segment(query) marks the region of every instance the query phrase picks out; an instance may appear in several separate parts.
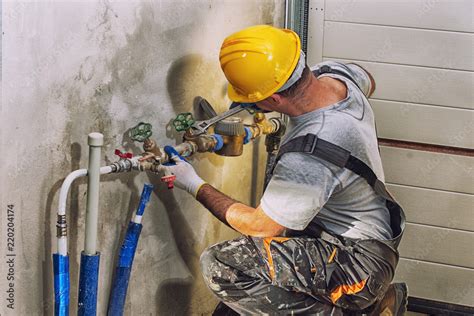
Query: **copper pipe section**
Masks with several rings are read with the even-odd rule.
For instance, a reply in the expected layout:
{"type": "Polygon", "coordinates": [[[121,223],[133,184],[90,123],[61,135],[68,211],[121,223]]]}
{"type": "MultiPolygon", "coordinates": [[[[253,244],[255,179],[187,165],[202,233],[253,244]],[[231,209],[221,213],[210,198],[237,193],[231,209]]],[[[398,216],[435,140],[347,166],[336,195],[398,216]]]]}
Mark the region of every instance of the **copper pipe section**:
{"type": "Polygon", "coordinates": [[[465,156],[474,157],[474,149],[448,146],[429,144],[415,142],[396,140],[381,138],[379,138],[379,145],[384,146],[401,148],[415,150],[447,154],[465,156]]]}

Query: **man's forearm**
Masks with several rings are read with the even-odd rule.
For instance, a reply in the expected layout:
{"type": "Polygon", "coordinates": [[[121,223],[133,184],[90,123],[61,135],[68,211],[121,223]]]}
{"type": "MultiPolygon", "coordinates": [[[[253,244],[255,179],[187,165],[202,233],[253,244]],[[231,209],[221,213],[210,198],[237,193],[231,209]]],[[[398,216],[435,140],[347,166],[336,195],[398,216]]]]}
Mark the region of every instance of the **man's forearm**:
{"type": "Polygon", "coordinates": [[[229,223],[228,223],[226,218],[226,214],[230,206],[238,202],[208,184],[204,184],[199,190],[195,198],[202,204],[216,217],[221,221],[230,227],[229,223]]]}
{"type": "Polygon", "coordinates": [[[241,203],[231,198],[208,184],[204,184],[199,190],[196,197],[198,201],[202,203],[212,214],[225,224],[239,232],[246,235],[258,237],[266,237],[279,236],[284,232],[285,228],[268,217],[263,211],[260,206],[256,208],[241,203]]]}

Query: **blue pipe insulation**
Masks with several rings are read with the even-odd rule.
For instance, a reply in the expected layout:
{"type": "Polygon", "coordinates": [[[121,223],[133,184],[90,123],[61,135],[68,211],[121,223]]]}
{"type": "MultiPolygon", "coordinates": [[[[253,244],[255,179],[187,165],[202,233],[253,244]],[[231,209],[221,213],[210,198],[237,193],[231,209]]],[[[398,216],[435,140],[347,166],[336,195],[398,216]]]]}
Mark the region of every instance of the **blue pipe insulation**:
{"type": "Polygon", "coordinates": [[[98,282],[99,269],[100,257],[100,253],[96,253],[95,255],[88,255],[83,252],[81,254],[80,271],[79,282],[78,305],[78,316],[85,316],[96,315],[97,300],[98,282]]]}
{"type": "Polygon", "coordinates": [[[55,309],[54,316],[69,316],[69,294],[70,290],[69,275],[69,257],[58,254],[53,254],[53,264],[54,282],[55,304],[55,309]]]}
{"type": "Polygon", "coordinates": [[[151,184],[146,184],[148,183],[144,184],[144,185],[140,199],[139,205],[136,212],[136,215],[142,216],[144,212],[146,205],[149,201],[151,193],[152,193],[154,186],[151,184]]]}
{"type": "MultiPolygon", "coordinates": [[[[142,223],[137,223],[132,220],[129,224],[127,230],[123,243],[120,250],[118,261],[112,285],[108,308],[108,315],[115,316],[123,315],[124,306],[133,262],[138,242],[142,227],[142,223]]],[[[147,203],[148,203],[153,187],[151,184],[145,184],[142,193],[139,205],[135,215],[142,216],[147,203]]]]}
{"type": "Polygon", "coordinates": [[[125,303],[129,280],[133,261],[140,233],[142,228],[142,224],[130,222],[120,251],[118,263],[115,272],[114,279],[112,285],[108,308],[108,315],[114,316],[122,315],[125,303]]]}

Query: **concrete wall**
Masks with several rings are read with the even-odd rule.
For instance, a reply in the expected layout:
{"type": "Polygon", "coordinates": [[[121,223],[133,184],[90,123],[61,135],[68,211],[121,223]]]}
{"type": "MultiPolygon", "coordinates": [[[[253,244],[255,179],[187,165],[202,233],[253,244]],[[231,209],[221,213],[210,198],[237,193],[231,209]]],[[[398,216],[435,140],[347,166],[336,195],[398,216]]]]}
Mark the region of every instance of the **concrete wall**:
{"type": "MultiPolygon", "coordinates": [[[[225,80],[218,63],[218,51],[224,37],[240,28],[255,24],[282,24],[284,1],[208,1],[139,1],[31,2],[3,1],[2,57],[1,158],[0,277],[0,310],[2,315],[51,315],[53,310],[51,253],[55,251],[55,215],[60,184],[69,171],[88,166],[87,134],[93,131],[103,132],[105,138],[103,163],[114,161],[113,150],[118,147],[139,152],[139,148],[128,139],[125,132],[140,121],[152,122],[154,135],[161,145],[179,142],[179,135],[169,130],[169,122],[177,113],[192,110],[194,96],[203,95],[222,112],[229,103],[224,88],[225,80]],[[14,309],[7,308],[8,267],[6,254],[14,254],[14,309]],[[15,225],[14,248],[7,251],[8,205],[12,205],[15,225]]],[[[101,252],[99,314],[105,313],[115,256],[130,214],[135,208],[144,182],[151,182],[157,186],[144,217],[144,226],[133,269],[126,309],[126,315],[191,315],[210,314],[216,302],[202,282],[198,261],[201,251],[210,244],[233,237],[234,233],[216,220],[190,196],[180,190],[168,191],[155,175],[135,174],[102,176],[99,233],[99,247],[101,252]]],[[[194,164],[203,178],[234,197],[246,203],[256,203],[260,192],[264,158],[262,147],[247,146],[241,158],[224,158],[209,154],[196,157],[194,164]]],[[[83,248],[86,181],[79,181],[72,189],[69,201],[69,224],[72,288],[71,299],[73,315],[76,310],[79,254],[83,248]]]]}

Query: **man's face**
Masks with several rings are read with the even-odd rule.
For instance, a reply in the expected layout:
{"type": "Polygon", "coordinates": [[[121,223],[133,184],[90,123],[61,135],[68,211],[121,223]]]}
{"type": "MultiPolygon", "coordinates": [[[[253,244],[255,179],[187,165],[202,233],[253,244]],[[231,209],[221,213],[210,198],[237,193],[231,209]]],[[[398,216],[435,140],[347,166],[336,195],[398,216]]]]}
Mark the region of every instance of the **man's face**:
{"type": "Polygon", "coordinates": [[[274,108],[269,101],[268,102],[266,98],[265,100],[260,101],[256,103],[257,107],[263,110],[270,111],[274,111],[274,108]]]}

